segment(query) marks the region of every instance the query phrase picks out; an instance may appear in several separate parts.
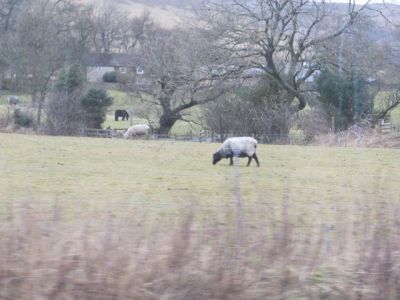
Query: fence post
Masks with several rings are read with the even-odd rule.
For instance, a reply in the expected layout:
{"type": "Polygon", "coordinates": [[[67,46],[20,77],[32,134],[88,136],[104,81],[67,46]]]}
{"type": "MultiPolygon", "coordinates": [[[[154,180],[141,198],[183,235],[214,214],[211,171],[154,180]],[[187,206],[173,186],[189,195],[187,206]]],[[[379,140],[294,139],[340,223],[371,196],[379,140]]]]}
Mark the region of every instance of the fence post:
{"type": "Polygon", "coordinates": [[[8,104],[7,109],[7,115],[6,126],[8,126],[10,117],[10,108],[8,104]]]}
{"type": "Polygon", "coordinates": [[[134,112],[133,108],[129,108],[129,112],[130,116],[129,115],[130,119],[129,117],[130,123],[130,127],[134,126],[133,125],[133,112],[134,112]]]}

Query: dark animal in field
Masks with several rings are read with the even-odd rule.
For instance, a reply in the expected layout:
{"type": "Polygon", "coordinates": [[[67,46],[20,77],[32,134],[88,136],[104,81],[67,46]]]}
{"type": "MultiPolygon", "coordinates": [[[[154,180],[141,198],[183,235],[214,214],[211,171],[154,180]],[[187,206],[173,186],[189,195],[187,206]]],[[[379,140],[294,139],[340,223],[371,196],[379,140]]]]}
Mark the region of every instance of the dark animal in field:
{"type": "Polygon", "coordinates": [[[127,120],[129,120],[129,116],[128,112],[125,109],[121,110],[119,109],[115,111],[115,121],[118,121],[121,116],[122,120],[122,121],[127,120]]]}
{"type": "Polygon", "coordinates": [[[223,158],[230,158],[230,165],[233,165],[233,157],[248,157],[248,161],[247,166],[249,166],[253,158],[256,162],[258,167],[260,166],[256,152],[257,144],[257,140],[251,137],[234,137],[226,139],[217,152],[213,154],[213,163],[214,165],[218,162],[223,158]]]}

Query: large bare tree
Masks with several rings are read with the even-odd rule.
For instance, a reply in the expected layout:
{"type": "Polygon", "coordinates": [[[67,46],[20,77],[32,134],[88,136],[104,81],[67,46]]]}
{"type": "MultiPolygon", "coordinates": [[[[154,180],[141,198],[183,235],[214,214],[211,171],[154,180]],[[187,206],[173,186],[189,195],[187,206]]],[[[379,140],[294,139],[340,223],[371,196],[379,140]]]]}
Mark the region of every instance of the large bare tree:
{"type": "Polygon", "coordinates": [[[8,58],[11,73],[16,80],[20,83],[21,88],[29,92],[32,98],[32,102],[37,109],[37,114],[36,123],[40,126],[43,106],[49,87],[50,80],[61,67],[65,59],[65,54],[64,34],[68,29],[67,24],[69,21],[66,17],[66,11],[70,6],[69,2],[65,0],[39,0],[35,1],[24,1],[18,8],[18,12],[13,30],[8,36],[8,58]]]}
{"type": "Polygon", "coordinates": [[[125,28],[120,37],[120,50],[125,53],[132,53],[138,50],[138,49],[143,43],[146,38],[147,34],[153,31],[155,27],[154,22],[149,12],[145,11],[140,16],[132,18],[126,21],[125,28]]]}
{"type": "Polygon", "coordinates": [[[149,32],[141,47],[145,74],[152,82],[146,90],[146,96],[142,99],[148,103],[153,103],[159,110],[160,114],[159,123],[160,133],[167,134],[177,120],[184,120],[185,112],[195,106],[217,100],[221,95],[235,86],[237,82],[235,77],[229,77],[234,71],[225,68],[229,60],[229,54],[225,55],[215,44],[213,39],[205,32],[201,30],[169,30],[157,28],[149,32]]]}
{"type": "Polygon", "coordinates": [[[121,39],[125,34],[128,29],[129,19],[128,14],[117,9],[114,5],[109,2],[103,2],[95,11],[93,18],[93,22],[94,26],[92,34],[92,40],[95,50],[100,53],[109,53],[113,52],[121,46],[121,39]]]}
{"type": "Polygon", "coordinates": [[[319,50],[329,41],[343,34],[354,22],[368,3],[362,6],[355,5],[354,0],[350,0],[347,6],[332,4],[324,0],[259,0],[255,1],[239,0],[206,0],[202,8],[199,12],[202,18],[206,23],[220,39],[220,46],[242,60],[242,64],[249,69],[259,69],[277,82],[288,92],[291,99],[292,109],[294,103],[298,102],[297,110],[302,110],[306,105],[305,83],[313,74],[317,68],[315,64],[318,60],[319,50]]]}
{"type": "Polygon", "coordinates": [[[24,0],[0,0],[0,88],[3,88],[7,86],[3,86],[6,73],[9,67],[9,63],[7,55],[8,41],[8,37],[12,28],[13,21],[15,20],[15,12],[20,4],[24,0]]]}
{"type": "Polygon", "coordinates": [[[12,80],[16,82],[19,89],[26,91],[31,95],[33,106],[37,108],[36,123],[40,126],[42,114],[43,105],[50,86],[51,79],[63,65],[68,55],[69,48],[68,41],[68,33],[74,20],[73,11],[74,6],[69,0],[34,0],[36,1],[21,0],[15,8],[14,18],[12,24],[4,38],[7,42],[5,52],[8,65],[8,71],[12,80]]]}

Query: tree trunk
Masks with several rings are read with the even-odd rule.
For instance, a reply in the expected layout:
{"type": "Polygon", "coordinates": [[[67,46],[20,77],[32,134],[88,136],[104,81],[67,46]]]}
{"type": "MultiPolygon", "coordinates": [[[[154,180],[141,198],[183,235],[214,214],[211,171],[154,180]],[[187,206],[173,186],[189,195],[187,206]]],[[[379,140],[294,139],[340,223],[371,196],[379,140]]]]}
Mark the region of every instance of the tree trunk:
{"type": "Polygon", "coordinates": [[[171,129],[177,120],[179,120],[179,116],[175,115],[174,115],[171,113],[166,113],[164,112],[160,119],[160,123],[159,134],[169,134],[171,130],[171,129]]]}
{"type": "Polygon", "coordinates": [[[41,121],[42,107],[42,101],[39,100],[38,104],[37,115],[37,121],[36,119],[37,126],[39,129],[41,121]]]}
{"type": "Polygon", "coordinates": [[[40,94],[38,101],[37,120],[37,128],[40,128],[41,122],[41,117],[43,108],[44,100],[45,102],[45,97],[46,95],[44,91],[41,91],[40,94]]]}

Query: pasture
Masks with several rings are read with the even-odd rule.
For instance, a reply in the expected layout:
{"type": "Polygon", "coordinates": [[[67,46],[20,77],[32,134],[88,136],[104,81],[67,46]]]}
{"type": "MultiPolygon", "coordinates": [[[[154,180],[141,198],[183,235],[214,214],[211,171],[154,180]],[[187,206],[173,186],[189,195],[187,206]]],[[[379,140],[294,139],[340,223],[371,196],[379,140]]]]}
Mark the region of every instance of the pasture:
{"type": "MultiPolygon", "coordinates": [[[[125,140],[16,135],[2,134],[0,140],[1,167],[0,188],[2,192],[2,208],[5,202],[25,199],[41,205],[59,199],[73,215],[95,215],[103,209],[116,213],[126,213],[128,208],[149,211],[161,215],[169,212],[176,213],[176,209],[192,201],[196,203],[202,211],[219,214],[222,207],[230,207],[234,198],[236,169],[228,166],[228,160],[223,160],[215,166],[211,166],[211,155],[221,145],[201,143],[141,140],[125,140]]],[[[258,152],[262,167],[256,168],[253,164],[248,168],[244,167],[247,159],[241,159],[240,186],[244,207],[249,210],[254,206],[264,204],[268,207],[286,202],[296,211],[300,210],[312,214],[314,210],[327,215],[333,207],[349,207],[359,202],[367,204],[378,201],[395,202],[400,201],[399,188],[400,172],[398,168],[399,150],[258,145],[258,152]]]]}
{"type": "MultiPolygon", "coordinates": [[[[135,299],[156,299],[164,295],[164,299],[187,299],[189,294],[182,294],[182,288],[189,286],[203,296],[195,299],[221,299],[211,293],[227,288],[232,295],[223,299],[258,299],[268,297],[272,299],[296,299],[321,296],[327,293],[337,299],[359,290],[347,289],[359,270],[369,265],[372,258],[378,261],[388,250],[398,254],[398,243],[393,242],[399,237],[398,217],[400,194],[400,150],[259,145],[257,153],[262,167],[244,167],[248,159],[242,159],[239,166],[229,167],[226,159],[213,166],[210,157],[220,144],[161,141],[82,138],[0,134],[0,216],[1,248],[0,273],[29,279],[16,282],[0,280],[0,297],[26,299],[33,293],[39,298],[44,295],[88,297],[101,286],[110,295],[101,299],[118,299],[135,295],[135,299]],[[226,278],[212,287],[216,275],[226,278]],[[249,288],[236,290],[233,286],[251,284],[249,288]],[[269,278],[270,289],[265,287],[264,278],[269,278]],[[65,285],[59,289],[60,276],[65,285]],[[167,292],[163,284],[171,286],[167,292]],[[92,265],[94,274],[87,270],[92,265]],[[143,269],[142,260],[148,265],[143,269]]],[[[374,289],[387,280],[366,277],[364,284],[374,289]]],[[[394,293],[398,282],[391,281],[388,293],[394,293]]],[[[376,299],[371,291],[367,289],[365,299],[376,299]]],[[[391,256],[393,263],[398,262],[398,256],[391,256]]]]}

